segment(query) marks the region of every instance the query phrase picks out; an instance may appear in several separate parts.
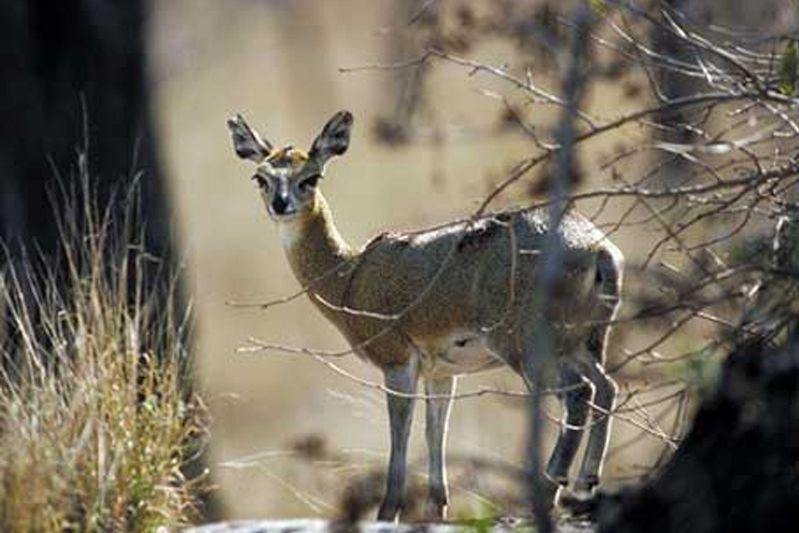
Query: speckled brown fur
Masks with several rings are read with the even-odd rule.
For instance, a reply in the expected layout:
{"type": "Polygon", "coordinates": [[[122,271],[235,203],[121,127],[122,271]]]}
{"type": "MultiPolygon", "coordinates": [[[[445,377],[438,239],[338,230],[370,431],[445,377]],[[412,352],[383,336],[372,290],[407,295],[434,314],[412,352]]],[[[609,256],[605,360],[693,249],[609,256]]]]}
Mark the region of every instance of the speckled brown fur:
{"type": "MultiPolygon", "coordinates": [[[[303,236],[286,253],[299,282],[311,289],[312,300],[355,347],[365,344],[357,353],[379,366],[405,363],[410,352],[409,341],[416,340],[423,345],[425,340],[452,330],[486,328],[502,319],[509,302],[511,231],[515,231],[518,250],[536,250],[541,248],[547,233],[546,213],[537,210],[500,213],[505,222],[499,222],[496,214],[488,216],[467,229],[464,224],[429,231],[383,234],[372,240],[361,251],[350,247],[335,229],[331,213],[321,192],[317,189],[313,207],[295,222],[303,236]],[[426,288],[433,279],[454,245],[455,251],[436,282],[421,301],[404,314],[393,329],[378,337],[387,328],[388,321],[335,310],[333,306],[386,315],[401,314],[426,288]],[[320,280],[323,275],[334,270],[338,271],[320,280]]],[[[570,337],[587,340],[590,321],[599,319],[594,312],[597,249],[609,250],[617,258],[618,253],[599,231],[579,215],[567,215],[558,231],[568,252],[565,261],[570,265],[566,283],[557,293],[559,304],[547,306],[549,320],[572,330],[570,337]]],[[[521,253],[517,259],[515,290],[517,301],[506,322],[522,328],[531,318],[519,315],[533,306],[539,255],[521,253]]],[[[498,347],[507,345],[507,328],[498,328],[492,340],[498,347]]]]}

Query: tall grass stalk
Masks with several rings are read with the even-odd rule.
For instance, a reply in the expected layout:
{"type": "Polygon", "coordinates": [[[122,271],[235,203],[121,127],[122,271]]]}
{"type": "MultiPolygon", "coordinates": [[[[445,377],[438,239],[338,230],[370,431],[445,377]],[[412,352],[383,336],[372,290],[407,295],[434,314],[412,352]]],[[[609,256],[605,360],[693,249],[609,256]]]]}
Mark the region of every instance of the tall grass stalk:
{"type": "Polygon", "coordinates": [[[57,258],[6,257],[0,283],[0,311],[5,313],[5,340],[0,330],[0,529],[8,533],[129,531],[148,532],[164,527],[170,530],[188,521],[201,481],[187,479],[181,471],[193,446],[202,435],[202,406],[188,385],[189,353],[185,340],[188,321],[177,311],[173,279],[164,278],[160,263],[144,251],[135,227],[136,194],[131,191],[101,211],[94,203],[84,168],[76,190],[65,193],[58,209],[62,251],[57,258]]]}

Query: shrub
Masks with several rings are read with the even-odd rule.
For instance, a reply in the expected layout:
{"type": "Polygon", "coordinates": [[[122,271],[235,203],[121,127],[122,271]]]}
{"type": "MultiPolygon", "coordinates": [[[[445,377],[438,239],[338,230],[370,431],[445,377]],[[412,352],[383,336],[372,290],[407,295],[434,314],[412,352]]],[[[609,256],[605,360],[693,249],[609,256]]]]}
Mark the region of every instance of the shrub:
{"type": "Polygon", "coordinates": [[[174,279],[160,261],[148,255],[133,227],[136,199],[135,188],[101,211],[96,207],[85,174],[78,191],[67,194],[59,211],[60,255],[55,258],[10,257],[8,251],[0,282],[0,318],[5,315],[5,336],[0,329],[0,532],[42,532],[153,531],[163,526],[170,529],[187,521],[203,480],[186,478],[182,469],[203,433],[201,403],[188,385],[190,367],[186,313],[178,312],[174,279]]]}

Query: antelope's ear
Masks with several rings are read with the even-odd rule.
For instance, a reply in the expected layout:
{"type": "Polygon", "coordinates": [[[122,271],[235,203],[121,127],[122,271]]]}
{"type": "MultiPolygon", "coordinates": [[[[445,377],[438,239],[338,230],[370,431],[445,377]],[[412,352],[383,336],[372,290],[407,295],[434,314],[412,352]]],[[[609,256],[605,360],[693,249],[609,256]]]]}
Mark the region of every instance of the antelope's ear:
{"type": "Polygon", "coordinates": [[[274,147],[267,141],[263,140],[257,132],[249,126],[240,114],[236,114],[235,116],[227,120],[227,125],[231,133],[233,142],[234,148],[238,156],[244,159],[249,159],[257,163],[259,163],[268,156],[274,147]]]}
{"type": "Polygon", "coordinates": [[[353,115],[348,111],[338,111],[327,123],[321,132],[314,141],[309,153],[309,158],[316,161],[320,168],[323,168],[325,164],[331,157],[344,154],[348,147],[350,139],[350,134],[353,123],[353,115]]]}

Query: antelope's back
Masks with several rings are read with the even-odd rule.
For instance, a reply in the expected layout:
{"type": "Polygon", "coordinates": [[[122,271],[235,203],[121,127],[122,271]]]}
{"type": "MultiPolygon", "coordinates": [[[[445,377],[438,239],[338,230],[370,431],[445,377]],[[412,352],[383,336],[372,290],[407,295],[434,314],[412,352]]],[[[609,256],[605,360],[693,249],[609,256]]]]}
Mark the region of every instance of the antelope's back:
{"type": "MultiPolygon", "coordinates": [[[[579,214],[568,214],[561,222],[556,236],[561,257],[555,268],[561,269],[558,284],[545,294],[552,300],[536,306],[537,300],[546,292],[539,289],[550,243],[547,211],[537,209],[500,213],[484,217],[471,224],[460,223],[418,232],[385,234],[369,242],[354,270],[343,304],[351,308],[387,315],[401,314],[397,330],[416,338],[428,337],[459,329],[483,329],[504,320],[524,324],[535,318],[527,315],[532,309],[541,309],[552,322],[576,330],[581,330],[580,324],[589,321],[596,294],[597,255],[610,245],[603,233],[579,214]]],[[[370,338],[386,328],[386,321],[351,315],[345,319],[351,340],[370,338]]]]}

